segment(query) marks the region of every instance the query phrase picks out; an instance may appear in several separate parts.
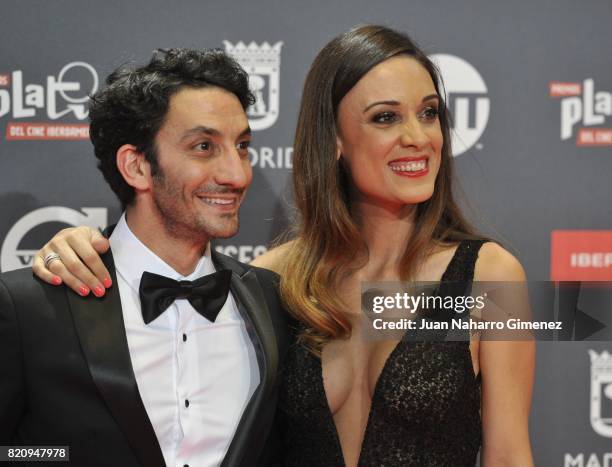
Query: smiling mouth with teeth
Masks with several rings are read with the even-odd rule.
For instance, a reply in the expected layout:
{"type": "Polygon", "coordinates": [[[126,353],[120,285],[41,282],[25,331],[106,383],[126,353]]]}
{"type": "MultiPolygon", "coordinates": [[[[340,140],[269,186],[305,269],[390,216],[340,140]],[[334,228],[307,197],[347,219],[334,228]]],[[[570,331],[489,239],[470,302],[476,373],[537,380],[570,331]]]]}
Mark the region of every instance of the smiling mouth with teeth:
{"type": "Polygon", "coordinates": [[[401,176],[416,177],[423,176],[428,173],[428,162],[426,158],[417,160],[409,161],[394,161],[388,164],[389,166],[394,173],[401,176]]]}
{"type": "Polygon", "coordinates": [[[221,198],[205,197],[200,197],[201,200],[207,204],[213,205],[224,206],[232,206],[237,204],[237,199],[232,198],[232,199],[221,198]]]}

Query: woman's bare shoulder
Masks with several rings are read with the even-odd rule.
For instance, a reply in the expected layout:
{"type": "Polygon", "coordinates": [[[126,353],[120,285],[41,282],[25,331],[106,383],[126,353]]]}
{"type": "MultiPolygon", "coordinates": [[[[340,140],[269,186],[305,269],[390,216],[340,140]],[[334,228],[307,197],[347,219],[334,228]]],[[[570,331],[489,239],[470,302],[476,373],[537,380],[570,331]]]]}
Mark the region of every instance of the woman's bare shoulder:
{"type": "Polygon", "coordinates": [[[255,258],[250,264],[254,266],[271,270],[279,274],[281,274],[288,253],[294,245],[295,241],[290,241],[274,247],[263,254],[255,258]]]}
{"type": "Polygon", "coordinates": [[[475,266],[474,279],[476,281],[526,281],[526,276],[523,267],[518,259],[508,251],[498,244],[494,242],[485,242],[482,246],[479,252],[477,261],[475,266]]]}

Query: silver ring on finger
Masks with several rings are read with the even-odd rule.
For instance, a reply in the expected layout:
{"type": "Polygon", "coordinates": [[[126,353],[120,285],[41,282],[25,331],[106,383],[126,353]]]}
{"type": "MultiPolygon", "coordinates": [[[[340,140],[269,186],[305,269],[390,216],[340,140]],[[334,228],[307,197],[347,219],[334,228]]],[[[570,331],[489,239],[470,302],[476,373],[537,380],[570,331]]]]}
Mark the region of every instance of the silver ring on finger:
{"type": "Polygon", "coordinates": [[[54,252],[51,252],[43,257],[44,264],[45,268],[49,269],[48,268],[50,263],[56,260],[62,261],[60,255],[54,252]]]}

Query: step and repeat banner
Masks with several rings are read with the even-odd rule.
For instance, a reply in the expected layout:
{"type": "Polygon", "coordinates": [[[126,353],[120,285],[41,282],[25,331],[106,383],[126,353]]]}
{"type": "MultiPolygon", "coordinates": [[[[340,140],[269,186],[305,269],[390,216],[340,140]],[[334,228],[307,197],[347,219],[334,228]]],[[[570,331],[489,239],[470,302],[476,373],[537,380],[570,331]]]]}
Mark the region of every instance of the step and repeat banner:
{"type": "Polygon", "coordinates": [[[597,338],[601,313],[612,313],[611,309],[581,293],[580,283],[612,280],[612,1],[539,0],[520,3],[440,0],[436,2],[341,0],[331,2],[247,1],[180,1],[84,2],[75,0],[3,1],[0,22],[0,269],[4,271],[30,266],[34,252],[56,231],[69,225],[107,226],[120,216],[120,206],[97,170],[88,134],[87,100],[115,67],[126,62],[147,63],[154,48],[181,47],[219,47],[236,57],[248,73],[257,102],[248,113],[255,138],[250,153],[255,178],[242,211],[240,234],[215,245],[221,251],[246,262],[265,251],[270,241],[284,231],[291,213],[289,182],[292,166],[292,140],[303,79],[317,51],[334,36],[358,23],[381,23],[409,33],[431,54],[443,73],[449,106],[454,116],[454,153],[465,211],[481,231],[497,239],[521,260],[530,280],[574,281],[570,299],[574,342],[538,342],[536,381],[530,427],[536,466],[612,467],[612,342],[597,338]]]}

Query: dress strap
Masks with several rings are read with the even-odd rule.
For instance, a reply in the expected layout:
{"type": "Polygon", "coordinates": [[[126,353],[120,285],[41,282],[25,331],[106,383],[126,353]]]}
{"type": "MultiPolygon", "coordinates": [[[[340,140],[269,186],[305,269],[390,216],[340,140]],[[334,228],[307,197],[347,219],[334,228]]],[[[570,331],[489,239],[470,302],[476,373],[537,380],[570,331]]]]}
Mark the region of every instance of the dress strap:
{"type": "MultiPolygon", "coordinates": [[[[463,295],[467,295],[471,293],[475,264],[478,257],[479,250],[486,240],[462,240],[455,252],[455,253],[441,279],[438,292],[441,297],[457,297],[463,295]]],[[[470,335],[469,330],[462,329],[456,330],[442,329],[442,330],[430,332],[429,339],[442,341],[443,340],[456,340],[470,342],[470,335]]],[[[430,318],[440,321],[449,321],[456,318],[468,317],[470,314],[457,314],[455,310],[451,309],[440,309],[430,318]]]]}
{"type": "Polygon", "coordinates": [[[478,255],[480,249],[486,240],[476,239],[478,240],[462,240],[441,279],[442,283],[450,281],[467,283],[472,282],[474,274],[475,265],[478,255]]]}

